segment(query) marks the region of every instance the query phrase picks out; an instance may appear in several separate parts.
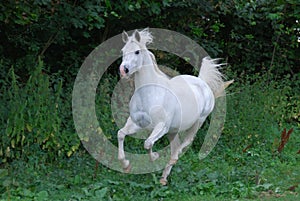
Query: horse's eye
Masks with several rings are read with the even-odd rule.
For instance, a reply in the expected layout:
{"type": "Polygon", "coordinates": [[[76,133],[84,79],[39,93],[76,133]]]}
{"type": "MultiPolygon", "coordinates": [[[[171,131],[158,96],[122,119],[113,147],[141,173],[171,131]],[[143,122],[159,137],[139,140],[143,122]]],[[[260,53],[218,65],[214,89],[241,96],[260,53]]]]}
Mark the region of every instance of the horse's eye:
{"type": "Polygon", "coordinates": [[[134,52],[136,53],[135,54],[137,55],[141,52],[138,50],[134,52]]]}

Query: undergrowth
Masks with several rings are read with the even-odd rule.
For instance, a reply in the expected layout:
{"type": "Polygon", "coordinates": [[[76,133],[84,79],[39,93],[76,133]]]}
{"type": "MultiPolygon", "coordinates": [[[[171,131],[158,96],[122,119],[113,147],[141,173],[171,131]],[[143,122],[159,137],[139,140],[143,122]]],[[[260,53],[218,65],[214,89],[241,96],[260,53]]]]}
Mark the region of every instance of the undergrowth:
{"type": "MultiPolygon", "coordinates": [[[[273,80],[266,76],[260,76],[234,83],[228,91],[226,121],[220,140],[210,155],[200,162],[198,158],[198,153],[209,124],[208,120],[199,132],[190,149],[183,155],[175,166],[170,176],[169,185],[164,187],[160,186],[159,181],[160,172],[138,175],[124,174],[109,169],[100,165],[95,171],[95,161],[81,146],[72,122],[71,96],[72,86],[67,84],[60,75],[48,75],[44,67],[40,61],[28,79],[20,78],[11,68],[1,88],[1,123],[0,154],[1,158],[0,171],[0,200],[184,200],[199,200],[202,196],[204,200],[242,200],[246,199],[255,200],[276,197],[290,197],[299,199],[300,179],[299,164],[300,150],[300,122],[299,81],[296,76],[283,78],[279,81],[273,80]]],[[[103,131],[109,140],[116,144],[116,133],[119,129],[111,112],[111,102],[112,92],[118,80],[110,75],[105,75],[99,84],[96,100],[98,120],[103,131]]],[[[126,138],[127,151],[139,153],[144,152],[142,139],[126,138]]],[[[168,142],[163,139],[156,147],[168,142]]]]}
{"type": "Polygon", "coordinates": [[[21,158],[27,160],[32,156],[39,156],[45,160],[54,160],[58,157],[64,155],[69,156],[79,148],[80,143],[73,128],[71,114],[71,100],[70,94],[71,90],[63,87],[64,83],[63,78],[56,75],[49,76],[44,68],[43,62],[40,60],[27,80],[23,82],[23,78],[15,74],[14,68],[11,68],[7,75],[5,84],[6,88],[2,87],[1,106],[1,122],[3,122],[1,129],[2,134],[0,140],[1,143],[0,150],[1,163],[21,158]]]}

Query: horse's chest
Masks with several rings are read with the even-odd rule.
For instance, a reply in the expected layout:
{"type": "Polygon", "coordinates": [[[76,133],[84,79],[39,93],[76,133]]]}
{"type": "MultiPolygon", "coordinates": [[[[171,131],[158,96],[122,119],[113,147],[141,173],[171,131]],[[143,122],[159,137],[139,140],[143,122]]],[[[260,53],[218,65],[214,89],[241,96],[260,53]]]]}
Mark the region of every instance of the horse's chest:
{"type": "Polygon", "coordinates": [[[168,108],[166,108],[165,103],[165,95],[162,91],[162,93],[149,93],[144,90],[143,90],[136,92],[132,97],[129,105],[130,109],[130,115],[133,121],[139,126],[143,128],[147,128],[146,127],[150,128],[154,127],[157,123],[161,122],[165,122],[167,121],[167,117],[170,116],[168,108]]]}
{"type": "Polygon", "coordinates": [[[130,117],[131,115],[131,118],[135,124],[142,128],[145,128],[150,126],[152,121],[150,116],[145,112],[141,111],[137,111],[135,112],[131,112],[130,117]]]}

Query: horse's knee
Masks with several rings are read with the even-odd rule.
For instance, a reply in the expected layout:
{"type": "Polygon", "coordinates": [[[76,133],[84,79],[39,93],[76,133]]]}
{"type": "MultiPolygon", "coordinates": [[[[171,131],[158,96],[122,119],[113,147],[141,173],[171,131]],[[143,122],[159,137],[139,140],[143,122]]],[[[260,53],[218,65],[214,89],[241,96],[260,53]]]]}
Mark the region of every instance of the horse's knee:
{"type": "Polygon", "coordinates": [[[119,130],[117,135],[118,137],[119,142],[121,139],[123,141],[126,135],[122,130],[119,130]]]}

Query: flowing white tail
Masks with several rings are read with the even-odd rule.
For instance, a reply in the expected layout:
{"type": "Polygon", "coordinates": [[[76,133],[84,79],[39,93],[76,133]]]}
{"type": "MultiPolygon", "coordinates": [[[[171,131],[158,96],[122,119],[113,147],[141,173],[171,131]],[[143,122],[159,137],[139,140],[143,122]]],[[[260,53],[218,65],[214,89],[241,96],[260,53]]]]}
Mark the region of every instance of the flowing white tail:
{"type": "Polygon", "coordinates": [[[213,92],[215,97],[216,98],[220,96],[223,96],[225,92],[224,89],[230,85],[235,80],[231,80],[226,82],[223,81],[224,76],[219,70],[219,69],[223,64],[218,64],[215,62],[219,59],[212,59],[208,57],[204,57],[206,58],[203,58],[202,63],[198,77],[199,77],[205,81],[209,86],[213,92]]]}

